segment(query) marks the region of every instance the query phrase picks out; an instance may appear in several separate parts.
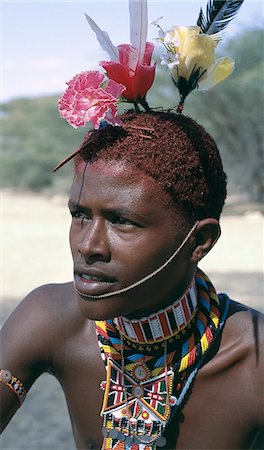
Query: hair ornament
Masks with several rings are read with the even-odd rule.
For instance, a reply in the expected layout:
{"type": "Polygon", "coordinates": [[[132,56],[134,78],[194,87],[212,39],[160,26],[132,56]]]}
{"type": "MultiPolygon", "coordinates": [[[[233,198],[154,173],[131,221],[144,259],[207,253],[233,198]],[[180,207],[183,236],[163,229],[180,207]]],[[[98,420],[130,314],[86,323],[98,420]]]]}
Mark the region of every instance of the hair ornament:
{"type": "MultiPolygon", "coordinates": [[[[98,70],[87,71],[76,75],[67,83],[68,87],[58,102],[60,116],[68,121],[74,128],[84,127],[88,121],[96,131],[108,124],[115,126],[123,126],[117,107],[120,102],[133,103],[135,110],[140,113],[140,105],[146,111],[151,111],[145,96],[154,82],[156,65],[151,63],[154,48],[154,44],[147,41],[148,19],[147,0],[129,0],[130,34],[130,43],[114,46],[107,32],[103,30],[85,13],[88,24],[94,32],[101,47],[108,55],[109,60],[99,62],[105,73],[98,70]]],[[[215,60],[215,49],[222,37],[225,28],[238,12],[243,0],[208,0],[205,16],[201,7],[196,26],[174,26],[171,30],[164,32],[158,23],[162,17],[152,22],[159,30],[159,37],[155,40],[163,44],[165,51],[161,58],[161,64],[167,66],[171,74],[172,79],[179,92],[180,101],[176,109],[177,114],[182,113],[186,97],[195,89],[208,90],[228,77],[234,69],[234,61],[230,58],[225,57],[215,60]]],[[[63,161],[53,170],[58,169],[71,159],[88,143],[89,139],[63,161]]],[[[149,139],[147,133],[142,133],[142,137],[149,139]]]]}
{"type": "Polygon", "coordinates": [[[59,108],[61,116],[67,120],[74,128],[85,126],[88,121],[90,121],[94,129],[99,129],[101,122],[106,121],[113,126],[117,125],[121,125],[121,121],[117,114],[117,104],[120,97],[125,88],[122,84],[119,84],[112,80],[105,80],[105,76],[98,71],[88,71],[75,75],[73,79],[68,82],[68,87],[63,96],[59,100],[59,108]]]}
{"type": "Polygon", "coordinates": [[[89,25],[94,32],[101,47],[110,56],[110,61],[100,61],[99,65],[105,70],[105,77],[100,71],[89,71],[80,73],[67,83],[68,87],[64,94],[59,98],[59,110],[61,117],[65,119],[75,128],[86,125],[89,120],[94,129],[98,129],[103,120],[114,126],[123,124],[117,116],[117,103],[121,101],[133,103],[138,112],[140,103],[146,110],[150,110],[146,100],[146,94],[152,85],[155,77],[155,65],[151,65],[151,59],[155,44],[147,41],[148,20],[147,15],[147,0],[129,0],[130,30],[130,44],[122,44],[115,47],[106,31],[101,30],[97,24],[86,14],[85,15],[89,25]]]}
{"type": "Polygon", "coordinates": [[[88,22],[95,33],[98,40],[102,48],[110,55],[110,61],[100,61],[99,64],[105,71],[108,77],[113,80],[124,85],[126,90],[123,93],[123,100],[134,104],[136,110],[139,110],[138,104],[141,104],[145,110],[150,110],[145,98],[147,92],[153,84],[155,73],[155,65],[151,65],[151,59],[154,48],[154,44],[147,41],[148,21],[147,0],[129,0],[130,36],[130,44],[122,44],[115,47],[111,44],[111,49],[115,51],[113,60],[111,57],[112,51],[109,53],[109,40],[106,46],[104,45],[105,41],[102,38],[102,32],[97,25],[94,27],[95,23],[86,15],[88,22]]]}
{"type": "Polygon", "coordinates": [[[234,69],[234,62],[232,58],[224,57],[216,60],[215,55],[215,49],[223,36],[223,32],[227,25],[236,15],[244,0],[209,0],[206,9],[206,17],[201,7],[196,26],[174,26],[171,30],[164,32],[158,23],[162,17],[151,23],[159,29],[159,35],[157,41],[162,43],[165,49],[164,53],[161,57],[161,64],[167,66],[170,71],[173,82],[179,91],[180,101],[177,107],[177,112],[182,113],[186,97],[195,89],[202,90],[208,90],[224,80],[231,75],[234,69]]]}

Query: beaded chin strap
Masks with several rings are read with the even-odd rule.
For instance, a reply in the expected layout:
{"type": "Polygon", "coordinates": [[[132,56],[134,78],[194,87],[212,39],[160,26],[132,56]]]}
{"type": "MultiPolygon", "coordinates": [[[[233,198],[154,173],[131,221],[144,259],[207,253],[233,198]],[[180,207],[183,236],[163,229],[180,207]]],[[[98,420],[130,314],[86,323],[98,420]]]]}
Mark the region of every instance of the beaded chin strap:
{"type": "Polygon", "coordinates": [[[113,320],[95,322],[101,354],[106,366],[107,379],[101,383],[101,387],[105,392],[101,414],[103,418],[103,425],[102,432],[104,437],[103,450],[126,450],[132,447],[136,449],[152,450],[166,445],[165,430],[171,419],[181,408],[197,373],[223,325],[227,316],[230,300],[223,294],[217,296],[209,279],[198,269],[195,279],[198,298],[198,309],[194,311],[194,315],[189,323],[174,335],[152,344],[132,341],[120,331],[113,320]]]}
{"type": "Polygon", "coordinates": [[[126,287],[119,289],[115,291],[111,291],[103,294],[97,295],[84,294],[84,293],[78,291],[74,283],[75,289],[80,296],[89,298],[94,299],[100,299],[110,297],[124,293],[133,289],[151,279],[157,275],[160,272],[165,269],[178,254],[197,228],[199,221],[196,221],[195,223],[184,238],[180,244],[174,252],[163,264],[147,275],[141,279],[140,279],[126,287]]]}

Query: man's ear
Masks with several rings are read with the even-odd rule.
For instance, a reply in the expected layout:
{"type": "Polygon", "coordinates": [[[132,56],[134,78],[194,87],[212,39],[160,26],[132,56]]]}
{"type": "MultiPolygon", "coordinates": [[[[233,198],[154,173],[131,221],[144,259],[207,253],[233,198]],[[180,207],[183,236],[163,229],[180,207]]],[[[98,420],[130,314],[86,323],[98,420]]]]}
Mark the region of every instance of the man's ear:
{"type": "Polygon", "coordinates": [[[197,264],[211,249],[214,245],[220,236],[221,232],[219,223],[216,219],[212,218],[207,218],[199,221],[195,232],[192,239],[192,250],[191,261],[197,264]]]}

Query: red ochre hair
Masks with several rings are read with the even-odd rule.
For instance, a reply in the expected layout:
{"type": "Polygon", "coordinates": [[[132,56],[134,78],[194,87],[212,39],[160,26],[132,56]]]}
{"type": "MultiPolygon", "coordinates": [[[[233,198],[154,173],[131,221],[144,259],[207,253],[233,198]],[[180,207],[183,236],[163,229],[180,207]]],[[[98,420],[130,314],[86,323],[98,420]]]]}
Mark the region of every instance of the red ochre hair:
{"type": "Polygon", "coordinates": [[[219,219],[226,197],[226,178],[217,146],[215,142],[202,126],[189,117],[168,112],[157,112],[143,113],[127,112],[121,116],[124,126],[120,127],[107,126],[103,129],[90,132],[84,140],[83,149],[74,157],[75,171],[81,161],[94,161],[100,159],[106,161],[123,161],[149,175],[158,182],[161,187],[170,195],[177,210],[183,211],[189,219],[200,220],[206,217],[211,217],[219,219]]]}

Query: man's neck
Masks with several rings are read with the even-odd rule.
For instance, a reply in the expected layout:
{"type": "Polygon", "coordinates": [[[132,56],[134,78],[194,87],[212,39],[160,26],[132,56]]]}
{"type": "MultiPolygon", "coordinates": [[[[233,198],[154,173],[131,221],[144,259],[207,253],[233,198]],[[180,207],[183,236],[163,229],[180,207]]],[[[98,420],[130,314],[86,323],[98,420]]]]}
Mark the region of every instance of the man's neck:
{"type": "Polygon", "coordinates": [[[164,308],[139,319],[130,319],[126,317],[118,317],[114,319],[114,322],[119,331],[128,339],[140,343],[154,343],[174,336],[186,327],[195,315],[197,308],[197,294],[194,279],[190,286],[182,297],[164,308]]]}

